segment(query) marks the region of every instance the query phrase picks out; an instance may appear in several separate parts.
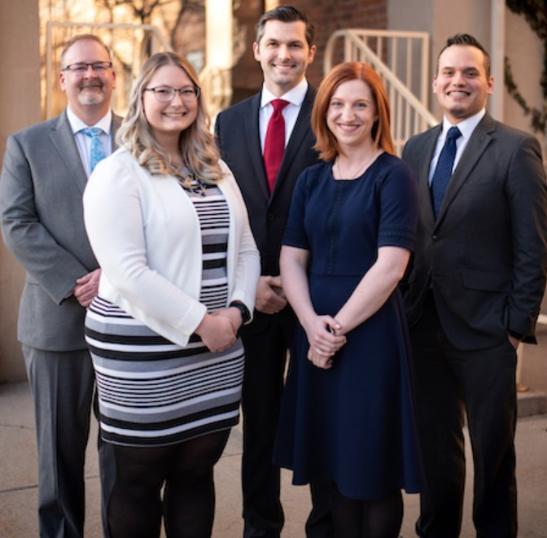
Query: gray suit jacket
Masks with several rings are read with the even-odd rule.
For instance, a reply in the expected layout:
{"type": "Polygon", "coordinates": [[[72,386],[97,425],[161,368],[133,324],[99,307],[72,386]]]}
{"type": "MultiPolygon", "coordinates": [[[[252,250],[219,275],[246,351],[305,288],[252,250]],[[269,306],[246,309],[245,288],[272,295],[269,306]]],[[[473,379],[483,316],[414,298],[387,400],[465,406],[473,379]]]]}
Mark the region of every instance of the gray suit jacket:
{"type": "MultiPolygon", "coordinates": [[[[6,244],[26,270],[26,280],[20,303],[18,327],[18,339],[25,345],[51,351],[66,351],[85,349],[84,332],[85,310],[72,295],[76,279],[97,268],[97,263],[87,239],[83,219],[82,197],[87,179],[65,111],[58,117],[31,127],[8,137],[0,185],[0,212],[3,236],[6,244]]],[[[112,141],[121,118],[113,116],[112,141]]]]}
{"type": "Polygon", "coordinates": [[[417,177],[420,203],[418,239],[405,295],[410,325],[414,325],[421,316],[427,290],[432,288],[440,321],[447,336],[455,347],[464,350],[492,347],[506,341],[508,332],[518,333],[528,342],[534,342],[534,330],[545,285],[547,262],[547,189],[539,144],[535,138],[494,120],[487,114],[476,127],[452,176],[437,219],[433,215],[428,179],[430,162],[442,127],[438,126],[408,140],[402,155],[417,177]]]}

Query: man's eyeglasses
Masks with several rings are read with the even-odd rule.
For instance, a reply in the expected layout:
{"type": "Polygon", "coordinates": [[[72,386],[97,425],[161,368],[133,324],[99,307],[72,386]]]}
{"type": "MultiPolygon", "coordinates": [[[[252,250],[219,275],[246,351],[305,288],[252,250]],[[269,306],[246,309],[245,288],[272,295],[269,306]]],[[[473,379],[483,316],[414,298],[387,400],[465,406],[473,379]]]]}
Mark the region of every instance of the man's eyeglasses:
{"type": "Polygon", "coordinates": [[[82,74],[86,73],[89,67],[96,73],[103,73],[108,70],[112,68],[112,62],[100,61],[98,62],[90,62],[92,63],[80,62],[70,64],[61,69],[63,71],[67,71],[78,74],[82,74]]]}
{"type": "Polygon", "coordinates": [[[200,90],[198,87],[190,86],[179,88],[174,88],[166,86],[160,86],[152,88],[145,88],[144,91],[151,91],[159,102],[166,103],[172,101],[177,92],[180,96],[182,101],[191,103],[196,101],[200,94],[200,90]]]}

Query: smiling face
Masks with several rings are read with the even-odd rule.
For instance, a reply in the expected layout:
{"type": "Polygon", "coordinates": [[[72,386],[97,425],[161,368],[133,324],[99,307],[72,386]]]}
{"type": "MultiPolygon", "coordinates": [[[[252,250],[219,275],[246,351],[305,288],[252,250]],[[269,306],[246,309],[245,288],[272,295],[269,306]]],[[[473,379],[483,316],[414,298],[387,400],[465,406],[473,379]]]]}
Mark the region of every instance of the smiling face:
{"type": "Polygon", "coordinates": [[[306,39],[306,24],[302,21],[288,22],[288,23],[277,20],[270,20],[265,24],[263,35],[259,42],[253,44],[254,55],[256,60],[260,63],[263,72],[265,84],[269,91],[276,96],[279,97],[293,88],[304,78],[307,67],[313,60],[315,53],[315,46],[309,46],[306,39]]]}
{"type": "MultiPolygon", "coordinates": [[[[177,92],[170,102],[161,102],[152,91],[144,91],[142,99],[145,116],[154,137],[161,145],[168,148],[178,144],[180,133],[193,124],[197,118],[199,102],[197,97],[193,99],[184,98],[177,92]]],[[[193,82],[182,68],[174,65],[164,65],[155,72],[145,88],[172,88],[177,89],[194,87],[193,82]]]]}
{"type": "Polygon", "coordinates": [[[364,144],[372,142],[372,128],[377,118],[377,112],[373,96],[369,86],[362,80],[356,79],[341,83],[335,90],[330,100],[327,116],[327,126],[336,139],[341,150],[358,147],[364,144]]]}
{"type": "MultiPolygon", "coordinates": [[[[107,113],[110,106],[111,95],[115,85],[115,72],[110,68],[98,73],[89,67],[82,73],[65,70],[60,73],[60,84],[62,89],[66,94],[68,104],[73,112],[84,121],[90,117],[96,118],[97,121],[107,113]]],[[[62,68],[82,62],[88,63],[103,62],[110,62],[110,56],[103,46],[94,40],[82,39],[74,43],[64,54],[62,60],[62,68]]]]}
{"type": "Polygon", "coordinates": [[[487,96],[492,93],[493,83],[492,77],[488,77],[486,72],[483,53],[476,47],[465,45],[454,45],[445,49],[440,56],[438,62],[438,71],[433,83],[433,90],[447,118],[451,123],[455,124],[477,113],[486,106],[487,96]]]}

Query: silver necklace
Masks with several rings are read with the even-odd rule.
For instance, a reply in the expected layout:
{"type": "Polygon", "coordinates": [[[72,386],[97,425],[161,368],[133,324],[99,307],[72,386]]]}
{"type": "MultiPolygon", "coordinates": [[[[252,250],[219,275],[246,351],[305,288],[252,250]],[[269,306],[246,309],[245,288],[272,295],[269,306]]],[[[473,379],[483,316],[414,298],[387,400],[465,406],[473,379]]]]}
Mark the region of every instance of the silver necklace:
{"type": "Polygon", "coordinates": [[[342,173],[342,168],[341,168],[339,160],[337,159],[332,169],[336,168],[335,172],[339,179],[353,180],[361,176],[372,163],[380,153],[377,151],[375,151],[364,160],[359,163],[358,166],[353,168],[352,171],[347,174],[342,173]]]}

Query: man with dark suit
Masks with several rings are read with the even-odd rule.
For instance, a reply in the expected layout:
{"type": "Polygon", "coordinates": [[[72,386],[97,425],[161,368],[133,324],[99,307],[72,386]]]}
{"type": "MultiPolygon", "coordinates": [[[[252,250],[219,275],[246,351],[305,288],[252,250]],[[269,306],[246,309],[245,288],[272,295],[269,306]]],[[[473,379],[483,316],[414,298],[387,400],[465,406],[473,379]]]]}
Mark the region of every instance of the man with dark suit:
{"type": "MultiPolygon", "coordinates": [[[[261,64],[265,84],[260,92],[223,112],[216,119],[216,133],[222,156],[234,174],[247,206],[252,231],[261,254],[262,274],[258,284],[254,320],[242,333],[246,356],[242,401],[243,411],[243,446],[242,473],[244,537],[279,537],[284,520],[280,497],[280,471],[272,465],[272,453],[278,419],[286,359],[295,319],[284,295],[279,274],[279,257],[282,239],[295,182],[302,170],[317,162],[318,157],[313,148],[315,141],[310,128],[310,117],[315,93],[305,80],[305,73],[315,54],[312,25],[301,12],[290,6],[280,6],[264,14],[258,22],[256,40],[253,46],[255,59],[261,64]]],[[[324,521],[316,505],[321,492],[311,489],[315,507],[307,523],[307,536],[317,536],[324,521]]]]}
{"type": "Polygon", "coordinates": [[[100,271],[86,236],[83,220],[82,197],[88,175],[97,161],[111,152],[119,117],[114,117],[110,109],[111,96],[115,83],[110,54],[103,42],[95,36],[86,34],[71,39],[62,52],[60,84],[67,97],[68,107],[59,117],[31,127],[9,137],[0,182],[0,209],[3,233],[6,244],[25,268],[27,274],[19,311],[18,331],[34,403],[37,437],[39,477],[39,525],[41,538],[83,537],[85,504],[84,467],[94,383],[93,369],[84,339],[84,312],[97,292],[100,271]]]}
{"type": "Polygon", "coordinates": [[[445,116],[442,124],[407,141],[402,157],[414,171],[419,182],[420,212],[417,247],[407,285],[406,298],[415,362],[417,413],[425,476],[420,515],[416,527],[419,537],[452,538],[460,534],[465,474],[463,425],[466,412],[474,463],[473,522],[480,538],[517,537],[517,511],[514,438],[516,419],[515,366],[518,341],[535,342],[534,329],[544,291],[547,262],[547,191],[539,144],[535,138],[492,119],[484,109],[493,87],[487,51],[471,36],[461,33],[449,39],[439,56],[433,88],[445,116]]]}

